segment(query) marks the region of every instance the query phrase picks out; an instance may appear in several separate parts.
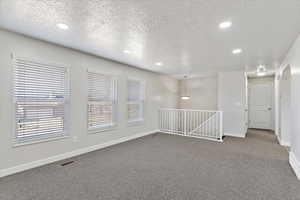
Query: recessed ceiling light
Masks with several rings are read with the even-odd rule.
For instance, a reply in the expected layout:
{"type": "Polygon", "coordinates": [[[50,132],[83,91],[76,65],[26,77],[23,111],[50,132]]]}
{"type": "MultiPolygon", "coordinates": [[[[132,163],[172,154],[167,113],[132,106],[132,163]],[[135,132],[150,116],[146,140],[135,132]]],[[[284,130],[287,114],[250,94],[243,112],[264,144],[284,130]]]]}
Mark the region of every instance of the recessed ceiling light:
{"type": "Polygon", "coordinates": [[[56,26],[61,29],[65,30],[69,29],[69,26],[63,23],[58,23],[56,26]]]}
{"type": "Polygon", "coordinates": [[[128,54],[132,53],[128,50],[124,50],[123,52],[127,54],[128,54]]]}
{"type": "Polygon", "coordinates": [[[164,64],[160,62],[157,62],[156,65],[158,66],[162,66],[164,64]]]}
{"type": "Polygon", "coordinates": [[[238,54],[242,53],[242,49],[235,49],[231,52],[234,54],[238,54]]]}
{"type": "Polygon", "coordinates": [[[232,26],[232,22],[230,21],[225,21],[219,24],[219,26],[220,29],[226,29],[231,27],[232,26]]]}
{"type": "Polygon", "coordinates": [[[181,96],[181,99],[184,100],[189,100],[190,98],[190,96],[181,96]]]}

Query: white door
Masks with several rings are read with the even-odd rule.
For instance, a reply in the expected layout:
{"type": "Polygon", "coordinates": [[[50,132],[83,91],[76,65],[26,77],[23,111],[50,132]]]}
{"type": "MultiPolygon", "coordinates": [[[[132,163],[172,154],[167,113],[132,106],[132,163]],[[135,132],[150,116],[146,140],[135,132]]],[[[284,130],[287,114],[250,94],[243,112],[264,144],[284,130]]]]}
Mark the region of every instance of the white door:
{"type": "Polygon", "coordinates": [[[273,91],[273,86],[272,82],[263,82],[259,83],[255,83],[249,84],[249,128],[268,129],[272,129],[272,105],[273,97],[272,99],[273,91]]]}

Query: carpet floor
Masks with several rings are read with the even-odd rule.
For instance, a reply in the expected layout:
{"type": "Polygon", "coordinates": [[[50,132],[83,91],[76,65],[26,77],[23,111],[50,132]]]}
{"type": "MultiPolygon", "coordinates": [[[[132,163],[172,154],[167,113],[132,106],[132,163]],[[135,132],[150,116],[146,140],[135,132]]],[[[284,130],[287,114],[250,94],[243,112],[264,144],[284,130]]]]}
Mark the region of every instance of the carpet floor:
{"type": "Polygon", "coordinates": [[[0,179],[0,200],[7,200],[203,200],[300,200],[300,184],[289,165],[288,160],[288,153],[285,148],[278,145],[275,137],[272,133],[264,131],[250,130],[245,139],[226,137],[224,143],[220,143],[198,139],[164,134],[155,134],[76,157],[71,159],[73,163],[61,167],[62,162],[58,162],[0,179]]]}

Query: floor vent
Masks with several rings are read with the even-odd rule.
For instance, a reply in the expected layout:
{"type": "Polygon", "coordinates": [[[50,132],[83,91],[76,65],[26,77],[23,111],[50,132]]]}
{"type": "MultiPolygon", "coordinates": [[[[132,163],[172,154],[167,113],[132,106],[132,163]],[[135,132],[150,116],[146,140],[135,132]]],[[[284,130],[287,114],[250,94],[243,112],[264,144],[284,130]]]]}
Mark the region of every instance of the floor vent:
{"type": "Polygon", "coordinates": [[[61,164],[61,166],[66,166],[71,164],[75,162],[73,161],[68,161],[66,162],[61,164]]]}

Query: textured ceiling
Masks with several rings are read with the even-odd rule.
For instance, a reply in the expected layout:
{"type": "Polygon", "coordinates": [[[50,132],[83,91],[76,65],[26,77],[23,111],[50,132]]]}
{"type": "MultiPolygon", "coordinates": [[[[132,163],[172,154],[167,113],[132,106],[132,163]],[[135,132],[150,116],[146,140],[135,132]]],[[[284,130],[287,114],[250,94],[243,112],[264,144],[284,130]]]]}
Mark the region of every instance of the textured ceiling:
{"type": "Polygon", "coordinates": [[[0,0],[0,27],[34,37],[84,51],[138,67],[158,72],[173,74],[193,73],[198,74],[237,69],[253,68],[259,64],[266,64],[271,67],[279,63],[300,31],[300,0],[294,0],[157,0],[12,0],[0,0]],[[233,24],[230,30],[220,30],[217,25],[224,20],[231,20],[233,24]],[[61,30],[56,27],[56,23],[65,23],[71,28],[66,31],[61,30]],[[240,55],[232,55],[231,51],[235,48],[242,48],[244,52],[240,55]],[[162,66],[155,65],[156,62],[163,62],[162,66]],[[131,54],[125,54],[123,50],[129,50],[131,54]]]}

